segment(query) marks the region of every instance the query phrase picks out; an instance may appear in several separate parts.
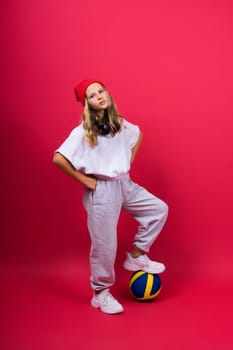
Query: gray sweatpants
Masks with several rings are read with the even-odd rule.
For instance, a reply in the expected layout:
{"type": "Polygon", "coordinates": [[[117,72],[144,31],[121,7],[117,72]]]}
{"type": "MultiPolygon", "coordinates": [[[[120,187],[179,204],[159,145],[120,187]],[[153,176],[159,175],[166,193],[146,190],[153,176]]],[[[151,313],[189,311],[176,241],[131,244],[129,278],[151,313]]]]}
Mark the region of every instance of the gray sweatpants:
{"type": "Polygon", "coordinates": [[[122,209],[138,221],[139,225],[138,230],[134,238],[134,245],[147,253],[163,227],[167,218],[168,210],[167,204],[144,189],[144,188],[133,182],[128,174],[116,180],[104,180],[98,179],[96,188],[93,192],[85,188],[83,198],[83,203],[87,213],[88,227],[91,240],[90,260],[91,276],[91,285],[94,290],[101,290],[114,284],[115,280],[115,272],[114,267],[117,248],[117,225],[120,213],[122,209]]]}

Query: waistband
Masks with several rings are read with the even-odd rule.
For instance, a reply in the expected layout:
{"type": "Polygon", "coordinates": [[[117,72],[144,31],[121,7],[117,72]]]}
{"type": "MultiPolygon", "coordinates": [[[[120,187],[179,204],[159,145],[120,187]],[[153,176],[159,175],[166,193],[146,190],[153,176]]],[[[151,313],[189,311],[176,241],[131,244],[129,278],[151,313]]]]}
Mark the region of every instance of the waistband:
{"type": "Polygon", "coordinates": [[[116,181],[120,180],[124,178],[128,178],[129,177],[129,173],[123,173],[125,174],[121,174],[113,178],[101,176],[97,175],[99,176],[95,176],[97,180],[106,181],[116,181]]]}

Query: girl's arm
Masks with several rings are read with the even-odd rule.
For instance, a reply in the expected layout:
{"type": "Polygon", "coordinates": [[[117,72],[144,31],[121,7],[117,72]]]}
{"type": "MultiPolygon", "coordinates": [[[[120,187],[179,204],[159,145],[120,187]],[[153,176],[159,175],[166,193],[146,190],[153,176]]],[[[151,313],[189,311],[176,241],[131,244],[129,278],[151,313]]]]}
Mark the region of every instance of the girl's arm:
{"type": "Polygon", "coordinates": [[[71,163],[63,156],[59,153],[55,153],[53,159],[53,163],[58,166],[61,170],[82,184],[86,187],[91,190],[93,190],[95,189],[97,180],[93,177],[88,176],[75,169],[71,163]]]}
{"type": "Polygon", "coordinates": [[[141,130],[137,141],[137,142],[133,148],[131,150],[131,158],[130,163],[132,164],[136,155],[137,152],[141,143],[142,139],[142,133],[141,130]]]}

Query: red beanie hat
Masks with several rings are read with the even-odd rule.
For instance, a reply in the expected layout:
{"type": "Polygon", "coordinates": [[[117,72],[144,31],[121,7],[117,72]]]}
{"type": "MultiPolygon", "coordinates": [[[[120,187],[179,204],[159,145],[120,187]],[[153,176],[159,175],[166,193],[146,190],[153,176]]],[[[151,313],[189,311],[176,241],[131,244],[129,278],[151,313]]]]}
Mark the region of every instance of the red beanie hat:
{"type": "Polygon", "coordinates": [[[93,83],[98,83],[104,86],[104,84],[100,81],[97,79],[88,79],[79,83],[75,88],[75,93],[77,100],[78,101],[83,105],[85,105],[85,94],[88,87],[90,85],[93,83]]]}

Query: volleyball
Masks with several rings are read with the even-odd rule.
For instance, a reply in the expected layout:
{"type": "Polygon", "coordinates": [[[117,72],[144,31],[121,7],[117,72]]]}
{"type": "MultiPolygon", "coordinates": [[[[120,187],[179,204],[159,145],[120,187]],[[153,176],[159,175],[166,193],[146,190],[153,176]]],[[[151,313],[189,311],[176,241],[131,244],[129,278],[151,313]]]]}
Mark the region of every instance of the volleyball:
{"type": "Polygon", "coordinates": [[[129,288],[131,292],[132,295],[138,300],[144,301],[148,300],[152,300],[155,299],[160,292],[161,288],[161,280],[158,274],[154,274],[145,272],[141,270],[137,271],[136,271],[130,276],[129,283],[129,288]]]}

